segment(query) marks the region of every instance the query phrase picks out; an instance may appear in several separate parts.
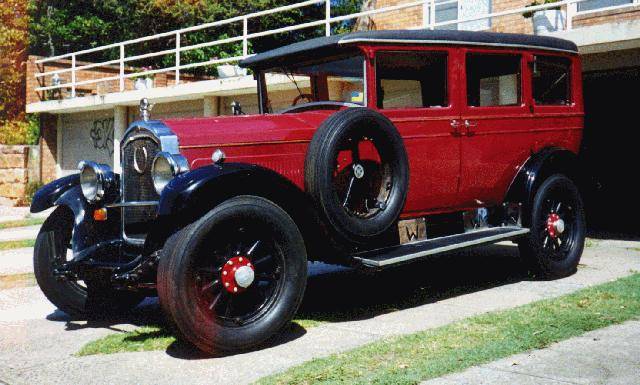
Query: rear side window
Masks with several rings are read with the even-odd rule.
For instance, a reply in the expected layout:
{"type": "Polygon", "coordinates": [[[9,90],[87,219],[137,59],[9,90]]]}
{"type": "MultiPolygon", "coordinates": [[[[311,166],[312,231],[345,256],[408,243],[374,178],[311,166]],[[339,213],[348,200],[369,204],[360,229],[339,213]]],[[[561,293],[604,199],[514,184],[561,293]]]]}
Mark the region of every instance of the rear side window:
{"type": "Polygon", "coordinates": [[[568,58],[563,57],[545,56],[536,56],[535,59],[533,73],[533,94],[534,100],[537,105],[567,105],[571,104],[571,89],[570,84],[571,62],[568,58]]]}
{"type": "Polygon", "coordinates": [[[521,104],[521,57],[516,55],[470,54],[468,54],[466,62],[467,88],[467,101],[469,106],[481,107],[492,106],[512,106],[521,104]]]}
{"type": "Polygon", "coordinates": [[[393,108],[408,108],[443,107],[448,105],[447,84],[447,53],[433,52],[381,52],[376,57],[377,100],[378,108],[388,109],[393,108]]]}

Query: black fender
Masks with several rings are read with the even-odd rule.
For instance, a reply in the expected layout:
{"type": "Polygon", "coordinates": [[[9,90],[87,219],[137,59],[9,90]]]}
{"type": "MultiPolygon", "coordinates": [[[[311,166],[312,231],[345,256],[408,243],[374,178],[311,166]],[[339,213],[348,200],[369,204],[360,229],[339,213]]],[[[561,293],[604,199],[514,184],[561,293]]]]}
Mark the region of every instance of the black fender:
{"type": "Polygon", "coordinates": [[[318,226],[320,226],[319,218],[308,196],[292,182],[274,171],[257,165],[242,163],[223,163],[204,166],[180,175],[171,180],[162,192],[158,207],[158,216],[153,228],[147,236],[145,244],[145,253],[150,253],[161,248],[168,237],[190,223],[194,222],[223,201],[232,197],[242,195],[256,195],[270,200],[284,209],[297,224],[309,248],[319,236],[318,226]]]}
{"type": "Polygon", "coordinates": [[[523,204],[525,212],[529,212],[533,199],[538,188],[546,178],[556,173],[561,173],[566,175],[579,185],[580,179],[577,154],[566,149],[555,147],[547,147],[536,153],[532,154],[520,168],[516,176],[513,180],[504,199],[505,202],[517,202],[523,204]]]}
{"type": "Polygon", "coordinates": [[[44,186],[34,194],[30,211],[35,214],[53,206],[63,206],[67,208],[73,213],[74,221],[74,228],[72,238],[73,257],[77,258],[96,248],[96,246],[118,239],[119,220],[117,216],[112,216],[103,222],[96,222],[93,218],[93,212],[97,207],[87,202],[82,193],[78,174],[74,174],[56,180],[44,186]]]}
{"type": "Polygon", "coordinates": [[[56,202],[64,193],[80,184],[79,178],[79,174],[72,174],[49,183],[42,187],[34,194],[30,208],[31,213],[38,213],[56,205],[56,202]]]}

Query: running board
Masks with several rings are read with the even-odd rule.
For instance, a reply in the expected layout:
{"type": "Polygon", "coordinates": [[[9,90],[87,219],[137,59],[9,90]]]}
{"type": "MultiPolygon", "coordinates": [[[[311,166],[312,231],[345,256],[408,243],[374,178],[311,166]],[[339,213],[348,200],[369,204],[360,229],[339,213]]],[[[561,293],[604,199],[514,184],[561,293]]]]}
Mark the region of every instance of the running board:
{"type": "Polygon", "coordinates": [[[410,261],[428,256],[479,245],[493,243],[504,240],[513,239],[528,233],[530,229],[514,226],[504,226],[491,228],[421,241],[380,249],[358,253],[353,256],[354,260],[361,262],[363,265],[371,267],[382,267],[410,261]]]}

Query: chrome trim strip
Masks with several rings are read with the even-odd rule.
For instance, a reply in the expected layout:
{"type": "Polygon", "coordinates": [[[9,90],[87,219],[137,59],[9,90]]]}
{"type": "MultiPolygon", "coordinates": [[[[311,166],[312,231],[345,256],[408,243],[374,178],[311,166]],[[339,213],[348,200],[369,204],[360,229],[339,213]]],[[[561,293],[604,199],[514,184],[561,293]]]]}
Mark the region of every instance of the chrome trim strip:
{"type": "Polygon", "coordinates": [[[132,201],[128,202],[118,202],[106,205],[104,206],[108,208],[126,207],[130,207],[151,206],[157,206],[159,203],[159,201],[132,201]]]}
{"type": "MultiPolygon", "coordinates": [[[[354,258],[369,266],[380,267],[407,261],[427,256],[441,253],[462,248],[511,238],[529,233],[530,229],[526,228],[522,228],[510,232],[459,243],[434,249],[417,252],[382,261],[377,261],[355,256],[354,258]]],[[[455,237],[463,234],[458,234],[454,235],[433,239],[443,239],[455,237]]],[[[417,243],[428,243],[429,240],[425,241],[421,241],[405,244],[408,245],[414,245],[417,243]]],[[[490,232],[491,228],[486,230],[479,230],[475,232],[490,232]]]]}
{"type": "Polygon", "coordinates": [[[579,52],[577,51],[560,49],[558,48],[530,45],[518,44],[490,43],[448,40],[421,40],[405,39],[357,38],[346,38],[338,41],[338,45],[357,43],[379,43],[402,44],[430,44],[441,45],[445,44],[458,45],[486,46],[495,47],[516,48],[525,49],[536,49],[546,51],[566,52],[576,54],[579,52]]]}

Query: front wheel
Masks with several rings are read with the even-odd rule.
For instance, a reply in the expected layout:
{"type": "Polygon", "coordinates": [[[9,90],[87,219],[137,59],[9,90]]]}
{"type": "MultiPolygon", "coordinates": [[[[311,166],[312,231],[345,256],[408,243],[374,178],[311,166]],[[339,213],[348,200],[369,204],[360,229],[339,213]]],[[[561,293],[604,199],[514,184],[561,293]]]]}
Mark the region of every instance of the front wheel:
{"type": "Polygon", "coordinates": [[[47,219],[42,226],[35,243],[34,250],[34,269],[35,277],[40,288],[46,297],[61,310],[75,318],[81,318],[98,316],[102,317],[109,316],[129,310],[141,302],[144,298],[142,294],[113,289],[108,282],[61,280],[54,275],[54,270],[69,262],[71,255],[71,239],[73,227],[73,214],[67,207],[58,207],[47,219]]]}
{"type": "Polygon", "coordinates": [[[307,256],[303,239],[295,223],[285,211],[268,200],[253,196],[240,196],[224,202],[197,221],[181,230],[172,241],[173,245],[162,251],[158,274],[158,294],[165,310],[175,323],[183,337],[204,352],[211,354],[222,351],[244,350],[260,345],[280,331],[293,317],[302,299],[306,284],[307,256]]]}
{"type": "Polygon", "coordinates": [[[573,181],[561,174],[551,176],[542,183],[535,195],[532,206],[530,229],[530,234],[520,244],[520,251],[524,260],[536,273],[545,278],[557,278],[566,276],[575,273],[583,251],[586,231],[583,203],[577,188],[573,181]]]}

